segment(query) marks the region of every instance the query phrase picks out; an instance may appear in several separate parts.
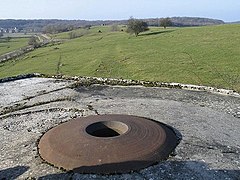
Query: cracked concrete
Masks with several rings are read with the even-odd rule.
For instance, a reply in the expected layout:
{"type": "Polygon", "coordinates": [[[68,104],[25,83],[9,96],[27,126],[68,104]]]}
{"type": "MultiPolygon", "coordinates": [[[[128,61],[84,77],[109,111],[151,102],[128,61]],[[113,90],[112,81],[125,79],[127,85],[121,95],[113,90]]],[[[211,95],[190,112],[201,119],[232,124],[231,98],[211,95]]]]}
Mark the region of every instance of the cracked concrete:
{"type": "Polygon", "coordinates": [[[173,89],[154,87],[130,86],[118,86],[96,85],[85,86],[78,82],[78,86],[75,85],[75,81],[49,78],[29,78],[18,80],[0,83],[0,147],[1,151],[0,156],[0,179],[74,179],[192,179],[240,179],[240,98],[238,97],[216,94],[204,91],[194,91],[179,89],[173,89]],[[155,165],[139,171],[126,174],[106,175],[82,174],[78,174],[70,172],[65,172],[49,165],[42,160],[38,154],[37,145],[38,140],[47,130],[71,119],[75,117],[110,113],[113,114],[125,114],[141,116],[149,118],[169,124],[181,132],[183,139],[171,157],[166,161],[161,162],[155,165]]]}

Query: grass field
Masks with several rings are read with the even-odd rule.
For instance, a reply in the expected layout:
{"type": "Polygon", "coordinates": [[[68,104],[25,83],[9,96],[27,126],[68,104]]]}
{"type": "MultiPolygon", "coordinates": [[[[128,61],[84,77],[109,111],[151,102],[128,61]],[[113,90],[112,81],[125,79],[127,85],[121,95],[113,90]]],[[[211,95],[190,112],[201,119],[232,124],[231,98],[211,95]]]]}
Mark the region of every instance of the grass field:
{"type": "Polygon", "coordinates": [[[30,38],[32,36],[36,35],[36,33],[4,33],[3,36],[3,38],[9,37],[16,38],[30,38]]]}
{"type": "MultiPolygon", "coordinates": [[[[9,42],[4,38],[1,38],[0,41],[0,55],[16,50],[29,44],[28,43],[29,38],[13,38],[13,36],[9,42]]],[[[1,75],[1,71],[0,73],[1,75]]]]}
{"type": "Polygon", "coordinates": [[[84,30],[80,29],[75,31],[83,35],[78,38],[70,40],[68,33],[62,33],[54,36],[54,38],[61,39],[65,39],[64,43],[58,45],[43,47],[25,55],[18,60],[14,60],[0,64],[0,77],[10,76],[25,73],[40,72],[38,73],[54,74],[59,73],[67,75],[95,76],[144,80],[168,82],[175,82],[211,86],[219,88],[225,88],[240,91],[240,25],[223,25],[219,26],[194,27],[190,28],[173,28],[165,30],[161,28],[153,28],[137,37],[130,35],[125,32],[111,32],[109,27],[93,27],[89,30],[84,30]],[[97,32],[101,30],[102,33],[97,32]]]}

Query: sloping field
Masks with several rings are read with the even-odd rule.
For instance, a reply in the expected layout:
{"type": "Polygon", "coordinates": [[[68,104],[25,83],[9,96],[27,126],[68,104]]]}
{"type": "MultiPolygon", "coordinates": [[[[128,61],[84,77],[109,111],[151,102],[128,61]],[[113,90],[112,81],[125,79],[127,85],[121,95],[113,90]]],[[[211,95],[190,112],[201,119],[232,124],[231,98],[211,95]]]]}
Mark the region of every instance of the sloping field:
{"type": "Polygon", "coordinates": [[[29,53],[17,60],[10,61],[0,65],[0,77],[10,76],[19,74],[36,72],[48,74],[55,74],[59,73],[67,75],[94,76],[144,80],[168,82],[175,82],[211,86],[215,87],[232,89],[240,91],[240,25],[222,25],[220,26],[194,27],[192,28],[173,28],[165,30],[161,28],[153,28],[149,31],[141,34],[137,37],[133,36],[121,31],[115,32],[111,32],[111,27],[93,27],[89,30],[78,30],[75,32],[82,36],[75,39],[69,39],[69,33],[58,34],[55,39],[66,39],[61,45],[51,45],[41,48],[29,53]]]}
{"type": "Polygon", "coordinates": [[[28,45],[28,42],[29,38],[21,38],[13,37],[15,38],[11,38],[11,40],[9,42],[5,39],[7,38],[4,38],[0,39],[0,55],[16,50],[20,48],[28,45]]]}

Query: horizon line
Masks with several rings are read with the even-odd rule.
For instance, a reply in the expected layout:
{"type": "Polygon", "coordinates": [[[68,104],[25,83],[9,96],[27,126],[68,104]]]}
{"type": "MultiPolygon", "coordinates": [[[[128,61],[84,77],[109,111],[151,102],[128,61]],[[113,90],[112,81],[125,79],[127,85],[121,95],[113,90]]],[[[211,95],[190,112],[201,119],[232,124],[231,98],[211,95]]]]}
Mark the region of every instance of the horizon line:
{"type": "MultiPolygon", "coordinates": [[[[124,18],[118,19],[69,19],[65,18],[67,19],[61,18],[0,18],[0,20],[51,20],[74,21],[124,21],[129,19],[130,17],[125,19],[124,18]]],[[[208,17],[198,16],[172,16],[170,17],[169,15],[169,18],[174,18],[178,17],[183,18],[202,18],[207,19],[220,20],[224,22],[236,22],[240,21],[240,20],[230,21],[226,21],[221,19],[208,17]]],[[[133,17],[133,18],[138,19],[156,19],[167,18],[165,17],[151,17],[141,18],[137,18],[133,17]]]]}

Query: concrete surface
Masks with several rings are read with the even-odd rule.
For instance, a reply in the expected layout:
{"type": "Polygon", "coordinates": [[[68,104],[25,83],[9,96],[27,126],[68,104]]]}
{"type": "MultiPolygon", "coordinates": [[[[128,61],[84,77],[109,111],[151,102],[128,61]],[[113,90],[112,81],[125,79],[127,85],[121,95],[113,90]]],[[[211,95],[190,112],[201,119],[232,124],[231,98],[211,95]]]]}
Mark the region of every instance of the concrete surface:
{"type": "Polygon", "coordinates": [[[157,88],[150,88],[139,86],[118,86],[96,85],[85,86],[78,82],[76,86],[75,81],[49,78],[28,78],[24,79],[0,83],[0,179],[118,179],[228,179],[240,179],[240,98],[238,97],[216,94],[203,91],[194,91],[179,89],[157,88]],[[166,123],[177,129],[182,135],[182,140],[172,155],[168,160],[139,171],[126,174],[104,175],[106,176],[91,174],[78,174],[70,172],[65,172],[49,165],[42,160],[38,154],[37,145],[38,140],[47,130],[71,119],[75,117],[110,113],[113,114],[126,114],[146,117],[166,123]]]}

